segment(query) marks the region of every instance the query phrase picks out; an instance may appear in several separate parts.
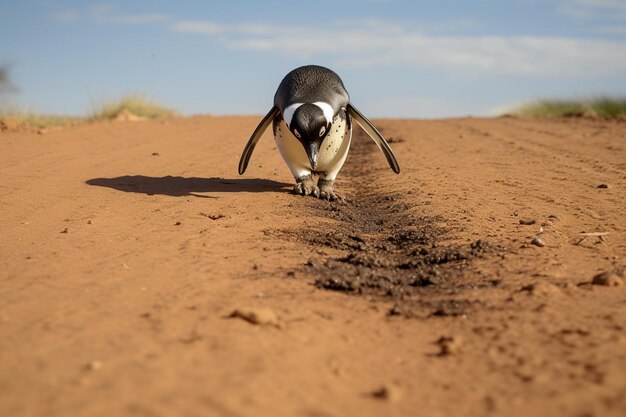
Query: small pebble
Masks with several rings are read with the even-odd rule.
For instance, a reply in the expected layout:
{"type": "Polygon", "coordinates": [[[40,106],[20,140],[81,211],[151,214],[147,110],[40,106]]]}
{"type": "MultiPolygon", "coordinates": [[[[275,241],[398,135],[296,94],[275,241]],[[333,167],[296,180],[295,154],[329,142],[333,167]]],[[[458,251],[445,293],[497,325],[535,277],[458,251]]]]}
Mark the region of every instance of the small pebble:
{"type": "Polygon", "coordinates": [[[396,385],[386,384],[375,390],[369,394],[374,398],[383,400],[391,402],[396,402],[400,400],[402,396],[400,389],[396,385]]]}
{"type": "Polygon", "coordinates": [[[536,223],[536,220],[534,219],[520,219],[519,222],[520,225],[532,225],[536,223]]]}
{"type": "Polygon", "coordinates": [[[175,223],[175,226],[179,226],[182,225],[182,222],[178,221],[175,223]]]}
{"type": "Polygon", "coordinates": [[[555,296],[559,296],[563,294],[561,289],[555,285],[544,281],[540,281],[535,283],[527,285],[521,288],[521,291],[524,291],[533,296],[537,296],[541,297],[548,296],[552,297],[555,296]]]}
{"type": "Polygon", "coordinates": [[[540,247],[544,247],[545,245],[543,241],[538,237],[534,237],[532,241],[531,240],[531,244],[540,247]]]}
{"type": "Polygon", "coordinates": [[[103,365],[101,361],[96,360],[87,364],[86,367],[87,370],[96,371],[102,368],[103,365]]]}
{"type": "Polygon", "coordinates": [[[611,271],[606,271],[601,273],[594,276],[592,280],[592,285],[598,285],[612,287],[624,286],[624,280],[616,274],[611,271]]]}
{"type": "Polygon", "coordinates": [[[387,312],[388,316],[397,316],[402,315],[402,308],[397,304],[396,304],[387,312]]]}
{"type": "Polygon", "coordinates": [[[306,264],[306,265],[316,269],[319,269],[320,267],[315,260],[309,258],[306,264]]]}
{"type": "Polygon", "coordinates": [[[272,310],[265,308],[241,308],[233,311],[227,318],[239,318],[249,322],[256,325],[269,325],[274,326],[280,328],[281,326],[277,316],[272,310]]]}
{"type": "Polygon", "coordinates": [[[449,336],[441,336],[435,343],[440,347],[439,356],[444,356],[453,355],[459,353],[461,349],[462,343],[461,339],[459,337],[449,336]]]}
{"type": "Polygon", "coordinates": [[[92,220],[88,220],[87,223],[88,224],[93,224],[92,220]]]}
{"type": "Polygon", "coordinates": [[[609,185],[605,183],[604,183],[597,185],[597,188],[604,189],[608,189],[609,187],[609,185]]]}
{"type": "Polygon", "coordinates": [[[69,233],[69,229],[67,228],[65,228],[65,229],[60,232],[60,233],[64,233],[65,234],[69,233]]]}

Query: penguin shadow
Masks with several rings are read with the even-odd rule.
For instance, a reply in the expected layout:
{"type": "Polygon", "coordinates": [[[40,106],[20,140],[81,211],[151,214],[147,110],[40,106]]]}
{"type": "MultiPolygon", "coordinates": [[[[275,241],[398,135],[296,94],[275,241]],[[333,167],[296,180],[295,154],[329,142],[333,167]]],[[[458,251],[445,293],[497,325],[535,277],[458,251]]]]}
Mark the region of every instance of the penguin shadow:
{"type": "Polygon", "coordinates": [[[293,185],[285,183],[266,179],[252,178],[246,178],[230,179],[217,177],[207,178],[171,176],[159,177],[152,177],[140,175],[131,176],[127,175],[111,178],[94,178],[86,181],[87,185],[111,188],[119,191],[152,195],[162,195],[178,197],[191,196],[206,198],[218,198],[195,193],[220,192],[286,192],[293,185]]]}

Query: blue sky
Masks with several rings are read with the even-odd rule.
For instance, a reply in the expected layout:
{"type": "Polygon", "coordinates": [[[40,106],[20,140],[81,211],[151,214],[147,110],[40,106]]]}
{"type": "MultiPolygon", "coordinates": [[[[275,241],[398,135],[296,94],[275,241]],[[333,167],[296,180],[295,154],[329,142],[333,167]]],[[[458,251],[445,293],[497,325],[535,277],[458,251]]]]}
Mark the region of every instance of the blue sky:
{"type": "Polygon", "coordinates": [[[626,96],[626,0],[503,0],[418,2],[397,0],[221,1],[154,1],[98,2],[14,1],[0,0],[0,65],[9,65],[12,82],[19,90],[1,99],[6,103],[54,114],[85,114],[94,104],[130,93],[142,93],[185,114],[263,114],[270,108],[277,84],[290,69],[311,63],[329,66],[341,75],[355,105],[372,117],[416,117],[425,118],[470,115],[488,115],[507,106],[542,97],[573,98],[600,95],[626,96]]]}

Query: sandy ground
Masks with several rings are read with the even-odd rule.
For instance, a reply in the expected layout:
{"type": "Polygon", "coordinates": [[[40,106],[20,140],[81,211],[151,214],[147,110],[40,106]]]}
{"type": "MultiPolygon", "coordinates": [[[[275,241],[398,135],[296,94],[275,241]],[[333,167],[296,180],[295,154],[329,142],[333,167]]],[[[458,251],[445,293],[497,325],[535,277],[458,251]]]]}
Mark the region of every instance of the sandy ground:
{"type": "Polygon", "coordinates": [[[377,120],[397,154],[403,172],[393,175],[380,153],[361,143],[351,153],[337,185],[349,201],[334,204],[289,194],[292,180],[268,132],[257,148],[245,177],[235,174],[239,155],[259,117],[199,117],[149,122],[108,123],[80,126],[44,134],[0,132],[0,415],[5,416],[514,416],[626,416],[626,286],[622,285],[626,254],[626,123],[595,120],[458,119],[437,121],[377,120]],[[230,313],[261,312],[256,325],[230,313]],[[592,285],[594,275],[608,271],[608,285],[592,285]],[[542,247],[530,243],[539,236],[542,247]]]}

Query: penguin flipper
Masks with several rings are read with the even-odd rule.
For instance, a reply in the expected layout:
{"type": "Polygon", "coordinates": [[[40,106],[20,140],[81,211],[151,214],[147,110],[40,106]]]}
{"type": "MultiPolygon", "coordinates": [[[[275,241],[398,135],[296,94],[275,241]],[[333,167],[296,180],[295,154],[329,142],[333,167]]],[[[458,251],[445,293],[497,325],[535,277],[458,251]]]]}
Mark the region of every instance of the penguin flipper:
{"type": "Polygon", "coordinates": [[[274,105],[271,109],[261,121],[251,136],[244,149],[241,156],[238,167],[238,171],[241,176],[244,173],[248,165],[251,156],[253,152],[255,147],[262,135],[268,127],[272,122],[274,118],[279,112],[278,108],[274,105]]]}
{"type": "Polygon", "coordinates": [[[390,146],[383,136],[365,116],[350,103],[348,103],[347,108],[348,112],[371,138],[374,141],[385,156],[390,167],[397,174],[399,174],[400,168],[395,156],[390,146]]]}

